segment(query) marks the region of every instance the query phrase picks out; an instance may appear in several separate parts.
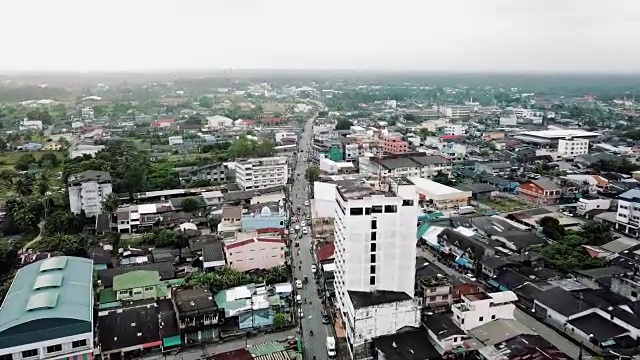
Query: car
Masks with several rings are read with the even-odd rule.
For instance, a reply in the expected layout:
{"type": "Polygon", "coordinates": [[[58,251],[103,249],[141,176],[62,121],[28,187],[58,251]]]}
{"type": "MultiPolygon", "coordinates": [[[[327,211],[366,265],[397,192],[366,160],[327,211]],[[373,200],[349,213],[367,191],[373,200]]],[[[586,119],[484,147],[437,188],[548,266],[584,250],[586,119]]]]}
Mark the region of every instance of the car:
{"type": "Polygon", "coordinates": [[[296,302],[299,304],[303,303],[302,302],[302,298],[300,294],[296,295],[296,302]]]}
{"type": "Polygon", "coordinates": [[[315,265],[313,264],[312,263],[311,268],[312,273],[314,273],[315,275],[316,270],[317,270],[315,265]]]}
{"type": "Polygon", "coordinates": [[[466,276],[464,277],[466,277],[472,281],[474,281],[474,282],[478,280],[472,275],[474,274],[468,273],[464,275],[466,276]]]}
{"type": "Polygon", "coordinates": [[[300,280],[296,280],[295,283],[296,289],[302,289],[303,285],[302,286],[302,281],[300,280]]]}
{"type": "Polygon", "coordinates": [[[308,234],[308,228],[306,227],[303,228],[303,233],[304,235],[308,234]]]}
{"type": "Polygon", "coordinates": [[[306,223],[303,219],[300,224],[301,225],[299,226],[304,228],[306,225],[306,223]]]}
{"type": "Polygon", "coordinates": [[[299,308],[298,310],[298,314],[299,318],[300,318],[304,317],[304,313],[302,308],[299,308]]]}
{"type": "Polygon", "coordinates": [[[329,324],[330,320],[330,319],[329,315],[325,312],[322,312],[321,317],[322,324],[329,324]]]}
{"type": "Polygon", "coordinates": [[[305,206],[309,206],[309,202],[307,199],[304,203],[305,206]]]}
{"type": "Polygon", "coordinates": [[[299,247],[300,245],[298,241],[296,241],[294,245],[295,247],[299,247]]]}

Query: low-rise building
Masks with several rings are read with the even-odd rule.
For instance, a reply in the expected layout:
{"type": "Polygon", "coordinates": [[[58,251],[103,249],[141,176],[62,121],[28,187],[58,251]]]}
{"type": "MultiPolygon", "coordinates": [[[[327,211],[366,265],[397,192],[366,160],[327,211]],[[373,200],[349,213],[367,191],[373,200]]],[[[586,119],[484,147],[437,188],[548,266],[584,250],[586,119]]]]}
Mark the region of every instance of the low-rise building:
{"type": "Polygon", "coordinates": [[[391,135],[384,138],[382,144],[384,153],[395,154],[402,154],[408,152],[408,143],[402,140],[401,136],[397,135],[391,135]]]}
{"type": "Polygon", "coordinates": [[[489,293],[479,292],[474,294],[462,295],[462,302],[452,306],[453,316],[452,321],[461,329],[465,331],[471,330],[494,320],[501,319],[514,320],[515,303],[518,297],[511,291],[503,291],[505,292],[489,293]]]}
{"type": "Polygon", "coordinates": [[[193,289],[179,289],[173,292],[172,300],[175,307],[181,333],[184,337],[185,343],[189,344],[207,341],[211,341],[217,338],[219,334],[216,327],[220,318],[220,311],[215,301],[212,293],[207,288],[195,288],[193,289]]]}
{"type": "Polygon", "coordinates": [[[426,202],[430,203],[430,207],[439,210],[451,209],[467,205],[472,195],[472,191],[464,191],[438,183],[428,179],[416,177],[412,177],[411,179],[416,185],[420,200],[426,202]]]}
{"type": "Polygon", "coordinates": [[[227,179],[227,170],[223,163],[214,163],[189,169],[186,169],[180,172],[179,175],[180,180],[185,182],[206,180],[207,181],[218,183],[225,183],[227,179]]]}
{"type": "Polygon", "coordinates": [[[422,298],[423,308],[434,309],[448,308],[452,303],[452,295],[451,293],[452,285],[449,277],[433,264],[427,262],[427,258],[418,257],[416,260],[416,296],[422,298]]]}
{"type": "Polygon", "coordinates": [[[116,299],[120,301],[134,301],[148,299],[158,299],[167,297],[166,286],[161,286],[159,271],[147,270],[138,270],[118,275],[113,278],[113,290],[116,295],[116,299]]]}
{"type": "Polygon", "coordinates": [[[526,201],[541,205],[551,205],[556,204],[561,196],[562,190],[559,186],[550,180],[543,178],[540,179],[527,181],[521,185],[518,192],[519,196],[526,201]]]}
{"type": "Polygon", "coordinates": [[[284,265],[286,260],[285,255],[286,242],[279,237],[256,237],[249,239],[225,243],[224,248],[225,256],[228,266],[239,271],[245,271],[257,269],[267,269],[284,265]]]}

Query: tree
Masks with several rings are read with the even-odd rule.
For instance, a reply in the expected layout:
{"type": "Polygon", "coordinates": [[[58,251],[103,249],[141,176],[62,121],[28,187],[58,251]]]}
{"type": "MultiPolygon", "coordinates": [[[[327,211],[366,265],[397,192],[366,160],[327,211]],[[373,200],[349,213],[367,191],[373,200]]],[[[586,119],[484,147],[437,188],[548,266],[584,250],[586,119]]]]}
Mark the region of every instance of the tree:
{"type": "Polygon", "coordinates": [[[43,206],[41,200],[28,197],[22,197],[20,198],[13,198],[6,201],[8,215],[4,229],[5,233],[10,232],[20,232],[24,233],[35,230],[42,218],[43,212],[43,206]],[[9,229],[16,229],[12,231],[6,231],[9,229]]]}
{"type": "Polygon", "coordinates": [[[17,172],[11,169],[3,169],[0,173],[0,182],[4,185],[10,188],[13,184],[13,179],[18,176],[17,172]]]}
{"type": "Polygon", "coordinates": [[[35,157],[31,154],[24,154],[19,157],[14,166],[15,169],[19,171],[25,171],[29,169],[30,165],[36,163],[36,161],[35,157]]]}
{"type": "Polygon", "coordinates": [[[349,130],[353,124],[350,120],[346,119],[342,119],[338,120],[335,126],[335,130],[349,130]]]}
{"type": "Polygon", "coordinates": [[[114,193],[111,193],[103,200],[102,205],[102,211],[106,213],[110,216],[118,209],[119,204],[119,200],[118,196],[114,193]]]}
{"type": "Polygon", "coordinates": [[[305,179],[311,184],[319,180],[320,171],[318,167],[314,166],[311,166],[306,169],[305,175],[305,179]]]}
{"type": "Polygon", "coordinates": [[[204,96],[197,100],[200,106],[205,108],[210,109],[214,106],[213,100],[210,97],[204,96]]]}
{"type": "Polygon", "coordinates": [[[446,174],[441,171],[437,171],[439,172],[434,176],[432,180],[439,183],[444,185],[449,186],[455,185],[454,181],[449,178],[449,175],[446,174]]]}
{"type": "Polygon", "coordinates": [[[275,328],[277,329],[281,328],[285,325],[287,320],[287,316],[283,313],[279,312],[274,315],[273,322],[275,328]]]}
{"type": "Polygon", "coordinates": [[[67,256],[77,256],[82,257],[86,256],[88,250],[90,245],[90,239],[83,234],[77,234],[73,235],[69,234],[57,234],[52,236],[43,238],[43,239],[34,245],[39,250],[58,251],[67,256]]]}
{"type": "Polygon", "coordinates": [[[559,220],[553,217],[549,216],[545,216],[540,219],[538,223],[541,228],[544,235],[550,239],[555,240],[560,240],[565,234],[565,229],[560,225],[559,220]]]}
{"type": "Polygon", "coordinates": [[[423,140],[428,137],[431,136],[433,136],[433,133],[429,130],[426,128],[420,128],[419,131],[419,135],[423,140]]]}
{"type": "Polygon", "coordinates": [[[59,164],[59,160],[55,154],[53,153],[46,153],[42,155],[38,161],[38,165],[41,167],[54,167],[58,165],[59,164]]]}
{"type": "Polygon", "coordinates": [[[605,244],[614,240],[614,234],[610,226],[604,223],[591,220],[583,224],[578,234],[583,240],[585,244],[593,246],[600,246],[605,244]]]}
{"type": "Polygon", "coordinates": [[[44,225],[44,234],[47,236],[53,236],[57,234],[78,234],[82,232],[84,225],[83,221],[77,216],[64,210],[58,210],[48,215],[47,219],[44,225]]]}
{"type": "Polygon", "coordinates": [[[220,222],[220,219],[211,217],[213,218],[209,218],[208,222],[208,226],[212,234],[213,233],[217,233],[217,229],[220,222]]]}
{"type": "Polygon", "coordinates": [[[182,200],[180,204],[182,208],[183,211],[188,212],[193,212],[197,210],[200,206],[199,202],[196,198],[192,197],[187,197],[182,200]]]}
{"type": "Polygon", "coordinates": [[[23,176],[19,178],[18,178],[14,185],[15,185],[15,189],[18,194],[22,196],[29,196],[33,193],[34,187],[34,182],[32,178],[27,176],[23,176]]]}

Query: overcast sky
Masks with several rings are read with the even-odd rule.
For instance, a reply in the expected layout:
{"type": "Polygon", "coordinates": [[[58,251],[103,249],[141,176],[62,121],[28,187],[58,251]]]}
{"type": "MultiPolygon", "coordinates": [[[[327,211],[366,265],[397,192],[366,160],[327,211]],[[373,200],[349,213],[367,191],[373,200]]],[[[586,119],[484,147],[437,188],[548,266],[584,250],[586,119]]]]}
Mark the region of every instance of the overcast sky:
{"type": "Polygon", "coordinates": [[[236,69],[248,68],[461,71],[566,71],[640,72],[640,1],[636,0],[116,0],[100,1],[78,0],[3,0],[0,6],[0,70],[118,71],[123,70],[236,69]]]}

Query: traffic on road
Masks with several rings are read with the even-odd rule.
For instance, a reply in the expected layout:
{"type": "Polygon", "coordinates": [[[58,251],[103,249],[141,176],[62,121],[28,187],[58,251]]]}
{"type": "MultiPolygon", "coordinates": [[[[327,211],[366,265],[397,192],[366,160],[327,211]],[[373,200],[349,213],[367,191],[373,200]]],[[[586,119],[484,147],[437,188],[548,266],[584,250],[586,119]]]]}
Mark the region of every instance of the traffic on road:
{"type": "Polygon", "coordinates": [[[293,213],[290,231],[294,243],[292,248],[293,260],[293,275],[295,279],[297,311],[298,330],[301,336],[305,355],[314,359],[323,360],[335,356],[335,343],[328,313],[324,308],[323,301],[316,278],[321,274],[314,261],[315,244],[313,238],[311,212],[309,198],[309,185],[305,176],[309,163],[309,154],[312,137],[313,118],[306,123],[300,138],[295,168],[292,172],[294,177],[289,199],[293,213]]]}

